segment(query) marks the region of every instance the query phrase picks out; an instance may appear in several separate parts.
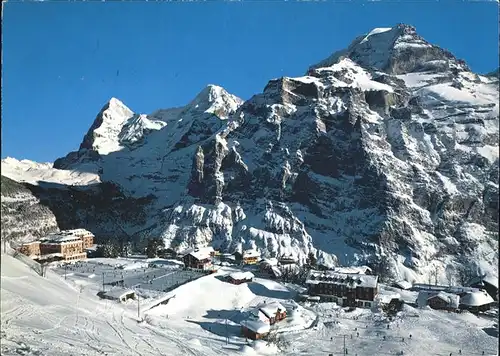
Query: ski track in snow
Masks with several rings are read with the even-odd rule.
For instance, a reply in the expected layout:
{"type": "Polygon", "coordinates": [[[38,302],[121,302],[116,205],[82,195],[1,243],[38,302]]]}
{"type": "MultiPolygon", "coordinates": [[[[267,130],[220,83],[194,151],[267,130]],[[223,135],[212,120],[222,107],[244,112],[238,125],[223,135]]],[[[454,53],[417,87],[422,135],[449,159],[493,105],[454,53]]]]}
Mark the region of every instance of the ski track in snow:
{"type": "MultiPolygon", "coordinates": [[[[277,282],[259,278],[254,281],[256,288],[266,287],[267,291],[262,294],[249,294],[250,287],[246,285],[235,286],[219,280],[213,275],[203,277],[176,289],[176,301],[151,310],[151,315],[145,310],[143,315],[152,317],[140,323],[136,317],[136,303],[122,304],[99,300],[90,286],[81,291],[71,288],[71,277],[67,280],[49,270],[46,278],[40,277],[18,260],[5,255],[2,259],[2,271],[5,277],[19,277],[23,272],[27,278],[2,278],[2,354],[49,355],[53,356],[70,355],[120,355],[124,356],[151,355],[188,355],[192,356],[239,355],[239,351],[225,348],[225,336],[210,328],[223,328],[226,319],[230,320],[243,310],[267,300],[273,300],[272,296],[285,291],[278,300],[286,305],[293,292],[277,282]],[[35,284],[44,297],[26,293],[35,284]],[[227,315],[212,319],[208,314],[211,309],[212,313],[227,311],[227,315]],[[205,287],[206,292],[197,296],[193,292],[205,287]],[[201,323],[212,325],[207,330],[201,323]],[[79,304],[76,310],[76,299],[79,304]],[[181,306],[186,309],[177,310],[181,306]]],[[[425,309],[421,310],[408,307],[391,323],[379,312],[359,308],[348,314],[332,304],[326,303],[305,308],[316,312],[315,321],[306,330],[283,332],[283,337],[291,343],[283,354],[294,356],[303,355],[322,355],[332,353],[346,335],[350,353],[355,352],[360,356],[395,354],[401,350],[407,355],[448,355],[462,349],[464,355],[475,355],[476,350],[487,351],[486,355],[493,355],[498,339],[487,335],[482,329],[490,327],[494,321],[481,319],[471,314],[457,314],[425,309]],[[414,335],[413,340],[408,339],[409,333],[414,335]],[[356,326],[360,335],[356,336],[356,326]]],[[[231,345],[239,349],[245,342],[239,335],[229,334],[231,345]]],[[[254,355],[275,354],[267,348],[256,347],[254,355]]],[[[407,298],[413,299],[413,292],[407,292],[407,298]]]]}

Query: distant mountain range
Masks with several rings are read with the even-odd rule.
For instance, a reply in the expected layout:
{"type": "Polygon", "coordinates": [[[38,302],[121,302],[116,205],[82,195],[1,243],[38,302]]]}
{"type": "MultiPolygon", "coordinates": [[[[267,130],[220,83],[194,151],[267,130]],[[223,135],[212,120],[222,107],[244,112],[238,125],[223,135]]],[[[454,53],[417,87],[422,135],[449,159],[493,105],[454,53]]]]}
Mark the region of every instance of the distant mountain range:
{"type": "Polygon", "coordinates": [[[388,265],[393,277],[424,281],[436,269],[444,281],[445,271],[466,266],[477,273],[486,272],[498,276],[498,154],[499,116],[498,71],[486,76],[473,73],[465,62],[419,36],[412,26],[401,24],[391,28],[378,28],[355,39],[349,47],[310,67],[303,77],[271,79],[262,92],[244,101],[214,85],[207,86],[185,107],[160,110],[148,115],[134,113],[117,99],[111,99],[100,111],[78,149],[48,165],[9,158],[2,160],[2,227],[2,238],[30,239],[51,229],[86,228],[95,233],[98,239],[114,238],[139,242],[156,236],[163,239],[167,247],[182,249],[190,246],[208,244],[228,251],[255,247],[268,256],[291,254],[303,262],[310,251],[324,264],[364,263],[373,266],[388,265]]]}

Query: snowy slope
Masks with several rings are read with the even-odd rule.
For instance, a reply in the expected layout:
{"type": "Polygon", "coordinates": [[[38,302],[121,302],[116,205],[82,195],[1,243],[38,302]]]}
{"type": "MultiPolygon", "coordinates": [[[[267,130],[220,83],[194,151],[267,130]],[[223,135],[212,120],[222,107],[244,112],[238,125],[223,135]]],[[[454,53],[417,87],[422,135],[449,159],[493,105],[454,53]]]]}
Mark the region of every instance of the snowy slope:
{"type": "MultiPolygon", "coordinates": [[[[310,251],[324,264],[367,263],[380,273],[399,279],[427,281],[429,273],[438,269],[441,281],[446,281],[445,270],[453,269],[457,279],[461,268],[498,275],[498,78],[477,75],[449,52],[427,42],[410,25],[398,25],[392,28],[378,28],[359,37],[346,49],[311,67],[305,76],[294,78],[286,77],[270,80],[263,91],[244,102],[217,86],[209,85],[184,107],[159,110],[149,115],[138,115],[114,98],[101,110],[77,152],[57,160],[49,171],[98,176],[101,182],[111,184],[127,202],[111,210],[118,213],[130,212],[123,221],[131,238],[161,237],[167,246],[183,250],[187,246],[209,244],[227,250],[257,248],[266,258],[292,254],[303,263],[310,251]],[[143,199],[141,209],[135,210],[139,199],[143,199]]],[[[73,216],[64,216],[71,224],[90,225],[101,234],[115,233],[117,223],[104,223],[101,210],[74,207],[73,216]]],[[[100,194],[84,198],[95,206],[100,205],[100,194]]]]}
{"type": "MultiPolygon", "coordinates": [[[[457,354],[460,349],[464,355],[484,354],[489,356],[497,353],[497,337],[489,336],[495,331],[494,320],[479,318],[468,313],[458,314],[426,309],[414,309],[408,306],[391,321],[376,308],[372,310],[358,309],[353,312],[347,312],[330,303],[302,307],[287,300],[293,294],[285,287],[273,281],[259,279],[252,283],[237,286],[221,281],[216,274],[204,277],[173,290],[175,297],[166,304],[144,312],[144,322],[137,323],[136,302],[132,301],[122,304],[98,299],[93,285],[71,276],[66,280],[49,270],[46,278],[38,276],[28,266],[8,255],[1,254],[1,318],[2,334],[1,353],[6,356],[21,355],[85,356],[102,355],[191,355],[195,356],[228,355],[323,355],[334,352],[345,339],[349,354],[365,356],[392,354],[403,351],[406,356],[457,354]],[[247,343],[240,333],[239,320],[247,315],[248,308],[264,301],[278,301],[287,308],[287,320],[280,322],[283,351],[279,352],[276,346],[267,346],[265,341],[247,343]],[[286,328],[292,319],[314,327],[303,330],[286,328]]],[[[406,298],[412,299],[411,292],[404,292],[406,298]]]]}
{"type": "Polygon", "coordinates": [[[1,160],[1,169],[2,175],[18,182],[24,182],[36,185],[40,182],[51,183],[56,183],[68,185],[84,186],[101,182],[97,174],[87,172],[84,170],[76,171],[55,169],[51,163],[39,163],[28,160],[18,160],[14,158],[8,157],[1,160]]]}

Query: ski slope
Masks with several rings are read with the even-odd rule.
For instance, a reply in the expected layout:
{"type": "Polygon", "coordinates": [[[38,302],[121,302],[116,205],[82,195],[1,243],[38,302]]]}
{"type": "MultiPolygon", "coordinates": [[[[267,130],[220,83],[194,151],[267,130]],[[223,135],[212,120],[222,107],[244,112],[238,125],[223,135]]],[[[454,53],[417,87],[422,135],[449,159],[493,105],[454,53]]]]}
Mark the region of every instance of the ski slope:
{"type": "MultiPolygon", "coordinates": [[[[165,304],[146,311],[147,300],[143,300],[141,316],[145,320],[139,324],[137,316],[137,303],[133,301],[123,304],[98,299],[95,294],[95,286],[82,283],[73,276],[67,280],[49,269],[46,278],[41,277],[20,261],[3,253],[1,261],[1,355],[118,355],[122,356],[135,355],[273,355],[326,355],[340,351],[345,336],[349,354],[361,356],[392,355],[404,350],[404,355],[441,355],[458,354],[459,349],[465,355],[497,355],[498,336],[494,336],[495,323],[493,319],[479,318],[469,313],[459,314],[407,307],[391,322],[378,310],[357,309],[352,312],[346,312],[332,303],[298,306],[291,301],[292,291],[278,282],[257,278],[250,284],[232,285],[224,281],[222,276],[233,271],[227,269],[217,274],[206,276],[181,286],[171,292],[175,297],[165,304]],[[276,300],[289,308],[288,317],[280,327],[285,349],[281,353],[276,346],[270,346],[264,341],[246,343],[238,326],[248,308],[264,301],[270,302],[276,300]]],[[[409,292],[400,292],[410,302],[414,296],[409,292]]],[[[394,293],[388,289],[382,293],[394,293]]]]}

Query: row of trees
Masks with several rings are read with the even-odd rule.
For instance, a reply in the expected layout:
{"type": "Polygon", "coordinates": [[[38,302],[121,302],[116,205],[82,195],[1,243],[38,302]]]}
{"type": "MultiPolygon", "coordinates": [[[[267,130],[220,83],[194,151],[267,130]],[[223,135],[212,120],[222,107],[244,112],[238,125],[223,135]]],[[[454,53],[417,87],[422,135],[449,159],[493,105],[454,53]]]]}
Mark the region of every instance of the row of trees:
{"type": "Polygon", "coordinates": [[[136,252],[144,252],[149,259],[163,255],[166,252],[163,240],[159,238],[148,239],[145,248],[141,248],[140,244],[133,244],[130,240],[122,239],[112,238],[99,245],[96,251],[96,257],[114,258],[119,257],[126,257],[136,252]]]}

